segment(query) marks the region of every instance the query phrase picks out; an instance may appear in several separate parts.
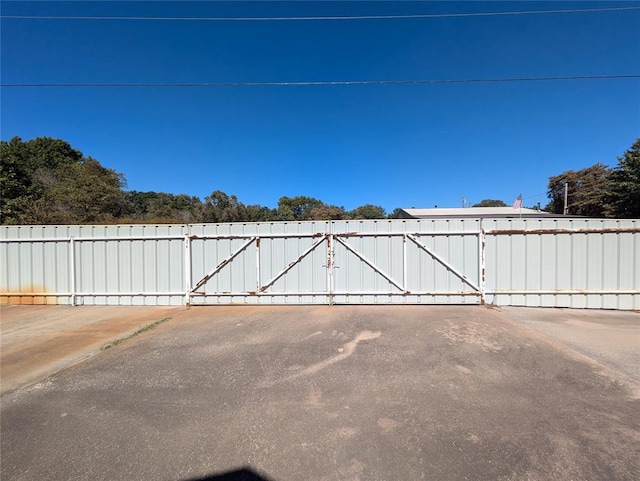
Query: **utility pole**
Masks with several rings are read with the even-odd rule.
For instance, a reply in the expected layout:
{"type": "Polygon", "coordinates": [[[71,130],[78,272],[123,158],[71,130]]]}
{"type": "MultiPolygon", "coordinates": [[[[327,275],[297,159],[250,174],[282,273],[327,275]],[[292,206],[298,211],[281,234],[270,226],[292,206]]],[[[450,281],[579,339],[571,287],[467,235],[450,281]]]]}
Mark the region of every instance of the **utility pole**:
{"type": "Polygon", "coordinates": [[[563,215],[568,215],[568,184],[566,181],[564,184],[564,206],[563,215]]]}

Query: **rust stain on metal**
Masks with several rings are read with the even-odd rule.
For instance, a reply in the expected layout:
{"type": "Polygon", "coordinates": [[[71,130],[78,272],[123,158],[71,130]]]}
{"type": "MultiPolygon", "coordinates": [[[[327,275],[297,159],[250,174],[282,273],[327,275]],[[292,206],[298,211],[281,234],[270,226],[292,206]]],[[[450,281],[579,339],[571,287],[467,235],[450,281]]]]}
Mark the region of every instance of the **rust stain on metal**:
{"type": "Polygon", "coordinates": [[[57,303],[54,296],[49,295],[49,292],[45,289],[43,285],[31,285],[20,288],[19,290],[11,290],[0,293],[0,304],[23,305],[38,305],[53,304],[57,303]],[[48,303],[47,299],[54,299],[54,301],[48,303]]]}
{"type": "Polygon", "coordinates": [[[256,240],[256,244],[257,248],[259,248],[261,243],[261,238],[257,237],[256,240]]]}
{"type": "MultiPolygon", "coordinates": [[[[216,266],[216,270],[220,269],[221,268],[230,262],[231,259],[227,259],[229,258],[225,259],[216,266]]],[[[207,279],[208,280],[210,277],[207,279]]]]}
{"type": "Polygon", "coordinates": [[[640,233],[640,228],[630,227],[625,228],[594,228],[572,229],[518,229],[496,230],[489,230],[484,233],[488,235],[515,235],[538,234],[571,234],[610,233],[640,233]]]}
{"type": "Polygon", "coordinates": [[[256,296],[257,294],[257,292],[255,291],[250,291],[249,290],[248,295],[252,296],[256,296]]]}
{"type": "Polygon", "coordinates": [[[486,238],[483,234],[482,239],[481,247],[482,251],[482,260],[483,260],[482,264],[481,275],[482,282],[484,285],[485,279],[486,281],[485,274],[486,268],[484,260],[486,249],[486,238]]]}

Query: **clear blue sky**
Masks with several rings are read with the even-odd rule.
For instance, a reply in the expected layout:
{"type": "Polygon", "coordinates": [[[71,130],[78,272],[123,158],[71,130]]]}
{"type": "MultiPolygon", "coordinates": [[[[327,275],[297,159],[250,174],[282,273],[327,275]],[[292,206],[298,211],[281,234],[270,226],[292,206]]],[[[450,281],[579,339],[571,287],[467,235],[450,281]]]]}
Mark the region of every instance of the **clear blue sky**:
{"type": "MultiPolygon", "coordinates": [[[[2,88],[1,138],[48,136],[65,139],[75,147],[126,176],[129,190],[149,190],[205,196],[217,189],[235,195],[246,204],[274,206],[280,196],[308,195],[350,209],[369,202],[391,209],[398,207],[460,206],[463,194],[472,204],[489,197],[511,203],[521,191],[526,205],[546,204],[547,177],[600,162],[612,165],[640,134],[640,79],[409,85],[285,86],[186,88],[2,88]]],[[[1,83],[153,83],[443,79],[640,74],[640,10],[633,11],[535,15],[327,21],[201,22],[186,21],[2,19],[1,83]]],[[[640,2],[33,2],[2,2],[2,15],[133,16],[223,17],[393,15],[640,6],[640,2]]]]}

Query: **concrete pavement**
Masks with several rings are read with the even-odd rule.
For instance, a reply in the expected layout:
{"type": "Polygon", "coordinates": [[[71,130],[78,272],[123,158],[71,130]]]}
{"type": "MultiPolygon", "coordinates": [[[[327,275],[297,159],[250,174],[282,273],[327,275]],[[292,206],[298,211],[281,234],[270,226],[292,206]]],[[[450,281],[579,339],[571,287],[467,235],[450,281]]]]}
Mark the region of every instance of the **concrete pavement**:
{"type": "Polygon", "coordinates": [[[502,312],[510,318],[522,323],[562,345],[631,379],[640,383],[640,313],[630,311],[548,308],[502,307],[502,312]]]}
{"type": "Polygon", "coordinates": [[[0,393],[4,393],[33,382],[79,362],[97,353],[105,344],[130,335],[138,329],[171,316],[183,309],[172,307],[125,306],[80,306],[76,307],[52,305],[2,305],[0,309],[0,393]]]}
{"type": "Polygon", "coordinates": [[[42,381],[1,396],[1,477],[14,480],[49,479],[157,479],[378,480],[403,479],[470,480],[561,480],[584,479],[631,480],[640,472],[640,405],[637,382],[611,366],[604,368],[509,317],[508,310],[453,306],[314,306],[306,307],[232,307],[194,308],[176,313],[169,322],[42,381]]]}

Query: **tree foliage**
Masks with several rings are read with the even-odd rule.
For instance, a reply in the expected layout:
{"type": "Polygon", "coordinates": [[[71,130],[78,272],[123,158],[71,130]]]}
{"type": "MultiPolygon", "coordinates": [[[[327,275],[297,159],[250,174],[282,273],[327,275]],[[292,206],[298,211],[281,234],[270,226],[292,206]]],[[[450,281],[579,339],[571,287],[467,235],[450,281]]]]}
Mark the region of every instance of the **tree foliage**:
{"type": "Polygon", "coordinates": [[[472,207],[508,207],[508,206],[504,201],[495,199],[483,199],[482,201],[478,203],[473,205],[472,207]]]}
{"type": "Polygon", "coordinates": [[[325,205],[321,200],[305,196],[297,196],[292,198],[285,196],[279,199],[278,204],[278,212],[279,220],[298,221],[313,220],[311,213],[313,209],[325,205]]]}
{"type": "Polygon", "coordinates": [[[565,182],[568,186],[568,214],[592,217],[607,217],[613,212],[608,201],[609,191],[610,170],[603,164],[598,163],[590,167],[576,171],[570,170],[549,178],[549,182],[547,195],[551,200],[547,208],[551,213],[562,214],[564,209],[565,182]]]}
{"type": "MultiPolygon", "coordinates": [[[[257,204],[245,205],[234,195],[216,189],[202,201],[196,196],[158,192],[124,191],[125,179],[122,174],[101,165],[99,161],[85,155],[64,140],[42,137],[26,141],[14,136],[10,141],[0,141],[0,216],[3,224],[75,224],[98,223],[144,223],[257,222],[399,218],[401,209],[396,209],[387,215],[381,206],[366,204],[347,212],[342,206],[330,205],[317,198],[305,196],[281,196],[275,209],[257,204]]],[[[550,200],[547,210],[556,213],[563,213],[565,181],[569,186],[569,214],[593,217],[640,218],[640,137],[618,160],[618,165],[612,169],[601,163],[576,171],[570,170],[549,178],[548,193],[550,200]]],[[[505,207],[503,200],[485,199],[472,207],[505,207]]]]}
{"type": "Polygon", "coordinates": [[[611,173],[609,179],[611,192],[610,201],[617,218],[640,218],[640,137],[634,143],[622,156],[618,158],[618,165],[611,173]]]}
{"type": "Polygon", "coordinates": [[[2,186],[0,214],[4,224],[99,223],[110,222],[119,217],[125,212],[127,205],[123,190],[125,184],[124,175],[102,166],[95,158],[87,157],[64,141],[47,137],[38,138],[25,142],[17,136],[8,142],[0,141],[0,181],[2,186]]]}
{"type": "Polygon", "coordinates": [[[195,223],[204,222],[204,206],[198,197],[181,194],[177,195],[166,193],[131,191],[126,193],[126,197],[128,204],[127,214],[132,222],[173,223],[195,223]]]}
{"type": "Polygon", "coordinates": [[[570,170],[549,178],[548,190],[547,194],[550,200],[545,210],[562,215],[564,208],[565,182],[568,187],[568,214],[592,217],[640,218],[640,137],[632,145],[618,160],[618,165],[612,169],[601,163],[576,171],[570,170]]]}
{"type": "Polygon", "coordinates": [[[239,201],[235,195],[229,195],[219,190],[216,190],[206,197],[204,211],[204,222],[221,223],[246,221],[247,216],[246,211],[246,207],[239,201]]]}
{"type": "Polygon", "coordinates": [[[354,219],[383,219],[387,216],[383,207],[370,204],[366,204],[356,208],[348,213],[349,218],[354,219]]]}

